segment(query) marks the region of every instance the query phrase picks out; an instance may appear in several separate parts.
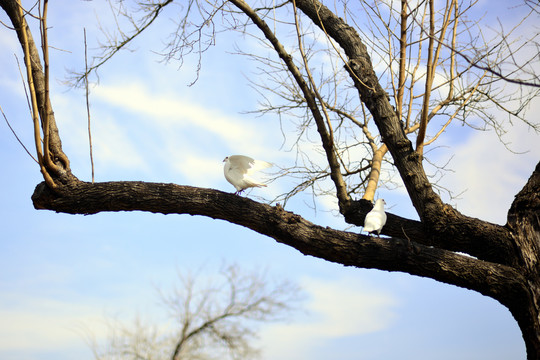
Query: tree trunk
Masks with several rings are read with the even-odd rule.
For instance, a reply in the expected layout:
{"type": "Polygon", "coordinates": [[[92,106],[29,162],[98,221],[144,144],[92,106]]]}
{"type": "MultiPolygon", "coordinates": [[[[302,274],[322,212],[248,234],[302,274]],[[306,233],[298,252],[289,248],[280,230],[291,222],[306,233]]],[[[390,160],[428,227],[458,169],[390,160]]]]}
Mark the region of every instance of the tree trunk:
{"type": "Polygon", "coordinates": [[[507,226],[514,236],[514,241],[520,269],[527,279],[527,287],[529,291],[527,302],[523,304],[517,303],[508,307],[518,322],[523,334],[527,349],[528,359],[540,359],[540,264],[539,260],[540,252],[540,161],[529,180],[522,190],[517,194],[508,214],[507,226]]]}

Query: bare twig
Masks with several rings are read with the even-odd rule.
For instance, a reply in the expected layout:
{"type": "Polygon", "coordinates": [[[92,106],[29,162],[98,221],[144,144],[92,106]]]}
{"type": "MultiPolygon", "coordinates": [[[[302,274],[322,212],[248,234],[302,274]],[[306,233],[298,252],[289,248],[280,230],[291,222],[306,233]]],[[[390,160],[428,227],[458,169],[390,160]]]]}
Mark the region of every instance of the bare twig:
{"type": "Polygon", "coordinates": [[[92,145],[91,124],[91,120],[89,100],[89,93],[88,74],[87,47],[86,34],[86,30],[84,27],[84,34],[85,56],[85,72],[84,76],[85,86],[85,93],[88,124],[89,149],[90,155],[91,169],[91,173],[92,183],[94,183],[94,171],[93,150],[92,145]]]}
{"type": "MultiPolygon", "coordinates": [[[[85,81],[85,77],[94,72],[109,60],[117,53],[128,46],[131,42],[148,28],[157,18],[164,7],[170,4],[174,0],[166,0],[166,1],[152,5],[152,11],[148,15],[144,17],[142,24],[136,24],[134,19],[130,19],[135,30],[132,34],[128,36],[122,32],[120,33],[122,37],[121,42],[110,38],[111,44],[104,46],[107,50],[103,55],[97,58],[98,62],[85,69],[85,74],[76,74],[75,85],[78,85],[81,81],[85,81]]],[[[149,9],[151,6],[148,5],[149,9]]]]}
{"type": "Polygon", "coordinates": [[[1,106],[0,107],[0,111],[2,114],[4,118],[6,123],[19,143],[24,149],[27,153],[35,162],[39,164],[38,160],[32,155],[20,139],[12,127],[10,123],[1,106]]]}
{"type": "Polygon", "coordinates": [[[32,107],[30,99],[28,94],[28,90],[26,86],[26,83],[24,79],[24,76],[22,72],[19,60],[16,54],[14,54],[17,64],[21,80],[23,86],[26,99],[30,117],[32,118],[32,107]]]}

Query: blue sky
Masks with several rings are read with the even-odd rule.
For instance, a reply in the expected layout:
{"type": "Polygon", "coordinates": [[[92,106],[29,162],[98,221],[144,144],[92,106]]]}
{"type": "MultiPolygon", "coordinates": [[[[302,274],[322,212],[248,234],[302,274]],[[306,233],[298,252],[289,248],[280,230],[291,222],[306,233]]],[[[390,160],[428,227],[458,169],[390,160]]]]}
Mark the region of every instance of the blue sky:
{"type": "MultiPolygon", "coordinates": [[[[106,335],[102,319],[112,316],[128,321],[140,313],[158,321],[163,317],[155,288],[170,289],[176,284],[177,272],[202,267],[208,272],[217,271],[222,262],[235,263],[248,270],[263,267],[273,276],[287,278],[300,284],[307,294],[304,309],[287,322],[262,325],[260,341],[265,359],[517,359],[526,357],[519,329],[507,309],[493,300],[467,290],[400,273],[349,268],[310,257],[242,227],[202,217],[150,214],[138,212],[77,216],[34,210],[30,197],[36,184],[42,180],[37,166],[23,150],[2,119],[0,126],[0,181],[3,190],[0,194],[0,359],[93,359],[80,329],[92,330],[99,339],[106,335]]],[[[100,84],[91,90],[92,125],[96,181],[137,180],[174,183],[234,191],[222,176],[222,158],[237,152],[281,164],[291,163],[291,154],[283,151],[280,125],[272,116],[256,117],[243,113],[256,107],[257,95],[248,85],[246,78],[256,65],[230,53],[233,42],[250,41],[240,37],[224,36],[205,55],[199,81],[190,87],[197,61],[189,57],[180,71],[175,64],[165,66],[151,50],[161,50],[158,35],[171,29],[166,21],[156,25],[133,46],[134,52],[122,52],[100,70],[100,84]]],[[[445,146],[441,159],[453,154],[452,171],[441,180],[443,185],[464,194],[453,204],[466,214],[502,224],[515,193],[520,190],[540,157],[539,137],[517,122],[504,138],[522,155],[508,152],[493,132],[472,133],[461,127],[452,128],[440,143],[445,146]]],[[[62,1],[49,4],[50,45],[68,51],[51,51],[52,102],[64,146],[76,176],[83,180],[90,180],[85,100],[83,91],[71,89],[62,84],[67,69],[80,68],[84,65],[83,26],[87,31],[91,52],[100,34],[96,26],[96,13],[106,23],[107,5],[102,1],[62,1]]],[[[13,52],[23,61],[13,33],[0,27],[0,104],[23,142],[32,149],[32,128],[13,52]]],[[[309,196],[290,202],[289,209],[316,223],[343,228],[344,224],[327,211],[332,201],[320,201],[318,213],[303,203],[309,196]]],[[[415,216],[403,190],[379,190],[377,196],[385,198],[392,212],[407,217],[415,216]]],[[[257,189],[247,196],[269,200],[291,184],[284,179],[263,190],[257,189]]],[[[540,102],[534,102],[530,114],[540,112],[540,102]]]]}

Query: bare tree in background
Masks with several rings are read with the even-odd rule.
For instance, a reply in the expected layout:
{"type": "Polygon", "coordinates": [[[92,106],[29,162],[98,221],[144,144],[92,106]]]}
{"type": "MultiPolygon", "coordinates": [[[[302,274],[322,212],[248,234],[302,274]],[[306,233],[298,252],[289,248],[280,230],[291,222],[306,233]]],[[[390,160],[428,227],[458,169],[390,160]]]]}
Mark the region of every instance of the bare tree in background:
{"type": "Polygon", "coordinates": [[[259,350],[252,344],[257,336],[257,326],[261,323],[282,320],[296,307],[301,297],[300,288],[286,281],[273,282],[261,273],[245,273],[236,266],[230,265],[222,269],[218,276],[207,277],[200,274],[180,275],[180,285],[169,294],[160,294],[163,306],[167,308],[171,319],[168,324],[149,324],[138,318],[131,324],[123,324],[118,321],[108,323],[111,334],[107,338],[104,344],[99,344],[94,335],[88,337],[96,360],[119,359],[177,360],[244,359],[258,358],[259,350]]]}
{"type": "MultiPolygon", "coordinates": [[[[336,198],[339,212],[349,224],[362,226],[378,186],[384,186],[394,175],[399,176],[419,217],[419,222],[390,213],[382,233],[387,238],[375,238],[319,226],[278,206],[273,206],[214,190],[169,184],[138,182],[86,183],[76,178],[62,149],[48,94],[47,31],[43,31],[41,56],[26,26],[26,14],[15,0],[0,0],[0,5],[9,16],[24,51],[32,99],[38,159],[45,181],[37,186],[32,199],[36,208],[69,213],[92,214],[104,211],[143,211],[211,216],[244,226],[313,256],[350,266],[405,272],[473,290],[499,301],[510,310],[522,330],[529,360],[540,359],[540,168],[540,162],[508,211],[507,224],[502,226],[464,215],[442,200],[432,176],[445,166],[429,160],[428,148],[454,123],[480,129],[495,129],[500,135],[515,121],[524,121],[536,132],[540,124],[526,113],[527,106],[540,90],[538,70],[538,30],[529,30],[527,38],[512,36],[526,19],[539,23],[539,3],[528,1],[522,3],[529,13],[509,31],[480,28],[470,11],[475,2],[395,1],[333,2],[325,5],[317,0],[261,1],[251,4],[242,0],[186,1],[179,7],[170,7],[171,1],[134,2],[135,13],[122,1],[116,15],[128,18],[133,29],[123,29],[109,40],[88,71],[95,71],[170,8],[174,10],[176,28],[164,53],[165,61],[181,60],[190,53],[201,58],[222,32],[235,31],[255,37],[268,50],[246,54],[261,62],[259,78],[253,81],[261,93],[262,112],[276,112],[284,127],[296,129],[291,146],[298,153],[296,166],[282,169],[282,176],[297,177],[297,183],[279,199],[285,200],[309,188],[316,197],[330,194],[336,198]]],[[[46,30],[46,0],[36,18],[46,30]]]]}

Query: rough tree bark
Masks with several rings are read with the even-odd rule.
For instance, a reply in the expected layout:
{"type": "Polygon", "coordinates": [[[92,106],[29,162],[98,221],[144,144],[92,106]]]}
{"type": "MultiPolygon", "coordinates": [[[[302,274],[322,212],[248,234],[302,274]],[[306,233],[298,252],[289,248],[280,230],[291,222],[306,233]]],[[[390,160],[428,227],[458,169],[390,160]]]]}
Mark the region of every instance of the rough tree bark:
{"type": "MultiPolygon", "coordinates": [[[[399,118],[391,104],[386,93],[379,83],[366,48],[356,31],[316,0],[296,0],[297,7],[336,41],[344,50],[348,58],[347,68],[363,102],[370,111],[406,187],[421,221],[416,221],[389,214],[387,224],[381,232],[388,237],[376,238],[319,226],[285,210],[280,205],[272,206],[215,190],[168,184],[137,182],[88,183],[80,181],[72,174],[62,148],[52,111],[47,120],[51,130],[50,149],[56,164],[61,170],[50,174],[57,185],[53,190],[44,182],[37,186],[32,197],[35,208],[74,214],[93,214],[105,211],[146,211],[155,213],[200,215],[228,221],[251,229],[297,249],[302,253],[349,266],[404,272],[467,288],[494,298],[509,309],[520,326],[526,344],[528,360],[540,360],[540,265],[538,259],[540,252],[540,162],[536,167],[528,182],[517,195],[509,211],[507,225],[501,226],[465,216],[447,204],[434,192],[422,166],[422,160],[403,131],[399,118]]],[[[365,215],[373,205],[363,199],[340,203],[340,210],[348,223],[362,226],[365,215]]],[[[0,0],[0,5],[8,15],[22,43],[21,31],[27,24],[20,15],[16,0],[0,0]]],[[[40,94],[44,79],[37,49],[32,40],[29,45],[34,79],[40,94]]],[[[42,96],[39,103],[49,100],[42,96]]]]}

